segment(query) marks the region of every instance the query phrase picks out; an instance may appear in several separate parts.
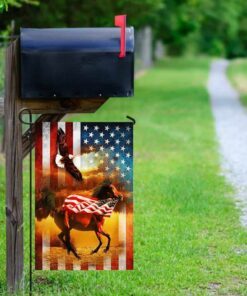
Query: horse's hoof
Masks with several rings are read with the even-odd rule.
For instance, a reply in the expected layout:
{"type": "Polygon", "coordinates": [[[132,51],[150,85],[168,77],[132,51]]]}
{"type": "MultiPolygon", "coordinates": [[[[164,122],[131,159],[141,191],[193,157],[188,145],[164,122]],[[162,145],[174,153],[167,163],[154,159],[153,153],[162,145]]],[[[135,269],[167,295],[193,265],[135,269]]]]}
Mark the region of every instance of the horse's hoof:
{"type": "Polygon", "coordinates": [[[98,252],[96,250],[92,250],[90,254],[91,255],[95,254],[96,253],[98,252]]]}
{"type": "Polygon", "coordinates": [[[105,248],[104,251],[104,253],[107,253],[109,250],[109,248],[105,248]]]}

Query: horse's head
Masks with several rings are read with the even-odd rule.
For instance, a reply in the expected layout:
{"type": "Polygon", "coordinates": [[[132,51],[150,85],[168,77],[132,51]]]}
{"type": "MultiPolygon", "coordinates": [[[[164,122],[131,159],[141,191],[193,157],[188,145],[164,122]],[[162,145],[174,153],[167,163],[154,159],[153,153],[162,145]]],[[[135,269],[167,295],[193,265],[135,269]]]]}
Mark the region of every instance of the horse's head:
{"type": "Polygon", "coordinates": [[[35,215],[38,221],[39,221],[48,217],[51,211],[55,210],[55,194],[48,189],[46,188],[42,190],[39,195],[39,199],[36,201],[35,210],[35,215]]]}
{"type": "Polygon", "coordinates": [[[66,136],[64,132],[60,127],[57,132],[57,143],[61,144],[65,144],[66,140],[66,136]]]}
{"type": "Polygon", "coordinates": [[[123,200],[123,196],[122,195],[111,182],[106,181],[98,187],[96,189],[94,192],[93,196],[97,197],[97,198],[101,199],[114,198],[112,199],[117,198],[121,200],[121,201],[123,200]]]}
{"type": "Polygon", "coordinates": [[[108,195],[109,193],[112,197],[113,198],[117,198],[121,200],[122,202],[123,200],[123,196],[116,188],[113,184],[110,184],[109,187],[109,191],[108,195]]]}

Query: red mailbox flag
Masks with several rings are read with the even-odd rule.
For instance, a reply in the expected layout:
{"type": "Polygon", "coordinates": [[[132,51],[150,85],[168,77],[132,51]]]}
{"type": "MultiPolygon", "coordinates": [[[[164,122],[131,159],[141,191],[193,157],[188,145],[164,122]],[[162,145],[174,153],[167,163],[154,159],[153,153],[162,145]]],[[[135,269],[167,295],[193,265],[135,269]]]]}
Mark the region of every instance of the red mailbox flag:
{"type": "Polygon", "coordinates": [[[120,58],[124,58],[126,55],[126,15],[118,15],[116,16],[115,17],[115,26],[117,26],[121,28],[121,32],[120,47],[120,52],[119,56],[120,58]]]}

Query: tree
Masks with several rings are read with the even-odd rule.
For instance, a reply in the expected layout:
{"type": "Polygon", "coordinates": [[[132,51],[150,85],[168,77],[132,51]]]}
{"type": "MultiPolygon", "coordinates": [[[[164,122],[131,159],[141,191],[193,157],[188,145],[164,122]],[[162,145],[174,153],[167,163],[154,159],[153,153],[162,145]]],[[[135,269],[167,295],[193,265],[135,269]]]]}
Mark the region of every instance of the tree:
{"type": "Polygon", "coordinates": [[[53,0],[40,1],[40,6],[24,5],[26,3],[36,3],[36,0],[0,0],[0,4],[8,1],[11,5],[8,10],[1,15],[0,22],[0,30],[6,28],[12,19],[15,19],[16,27],[82,27],[113,26],[114,15],[119,14],[128,14],[128,23],[132,25],[137,29],[145,25],[150,25],[154,28],[155,38],[163,40],[170,54],[177,55],[190,52],[214,55],[222,55],[230,57],[247,55],[247,5],[246,0],[161,0],[53,0]],[[22,6],[21,10],[12,5],[22,6]]]}
{"type": "Polygon", "coordinates": [[[137,27],[147,24],[152,19],[163,4],[163,0],[93,0],[47,0],[45,1],[41,1],[39,6],[33,6],[23,5],[21,11],[15,8],[9,9],[8,13],[4,13],[1,17],[0,24],[0,28],[6,26],[9,21],[14,18],[16,21],[17,26],[48,27],[55,27],[64,26],[68,27],[107,26],[112,26],[113,24],[114,15],[119,14],[127,14],[129,23],[137,27]]]}
{"type": "MultiPolygon", "coordinates": [[[[194,52],[206,53],[212,55],[224,55],[228,57],[232,57],[243,53],[243,48],[247,48],[246,40],[243,35],[246,31],[244,23],[246,24],[246,1],[244,0],[193,0],[164,0],[163,8],[158,12],[159,16],[156,21],[155,25],[156,35],[158,38],[162,38],[167,45],[171,54],[181,54],[193,48],[194,52]],[[240,39],[240,29],[243,32],[240,39]]],[[[245,55],[247,54],[245,50],[245,55]]]]}
{"type": "Polygon", "coordinates": [[[3,12],[5,10],[7,11],[9,6],[12,6],[20,8],[23,4],[28,4],[37,5],[40,3],[36,0],[0,0],[0,12],[3,12]]]}

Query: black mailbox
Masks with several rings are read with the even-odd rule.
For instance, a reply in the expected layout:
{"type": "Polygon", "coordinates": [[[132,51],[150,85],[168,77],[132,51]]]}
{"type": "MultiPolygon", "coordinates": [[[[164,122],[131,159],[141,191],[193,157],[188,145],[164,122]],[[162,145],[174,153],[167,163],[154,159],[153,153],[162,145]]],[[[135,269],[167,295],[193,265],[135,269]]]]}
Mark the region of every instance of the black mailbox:
{"type": "Polygon", "coordinates": [[[20,45],[21,57],[21,96],[23,99],[36,98],[48,99],[53,97],[62,98],[118,97],[128,97],[133,95],[134,73],[134,29],[130,27],[125,30],[125,42],[126,53],[125,57],[119,57],[121,38],[120,40],[121,28],[84,28],[50,29],[29,29],[25,28],[21,29],[20,45]]]}

